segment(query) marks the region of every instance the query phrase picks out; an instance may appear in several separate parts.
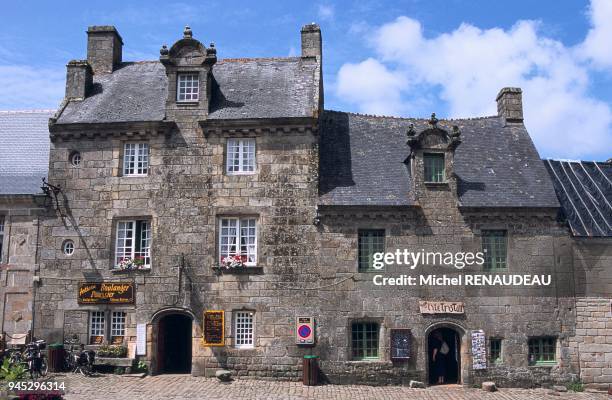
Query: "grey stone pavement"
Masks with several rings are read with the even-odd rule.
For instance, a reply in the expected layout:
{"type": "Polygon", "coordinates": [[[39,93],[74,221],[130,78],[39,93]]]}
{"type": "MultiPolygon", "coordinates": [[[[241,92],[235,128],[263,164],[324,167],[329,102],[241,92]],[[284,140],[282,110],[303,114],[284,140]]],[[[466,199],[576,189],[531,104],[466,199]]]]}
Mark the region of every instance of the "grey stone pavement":
{"type": "Polygon", "coordinates": [[[312,387],[303,386],[300,382],[287,382],[263,380],[238,380],[225,384],[213,378],[192,377],[188,375],[162,375],[142,378],[114,375],[101,375],[89,377],[69,373],[53,375],[53,380],[66,383],[66,400],[122,400],[185,399],[268,399],[272,400],[287,399],[348,399],[352,400],[367,399],[393,400],[398,399],[433,400],[527,400],[558,399],[607,400],[612,398],[603,393],[561,393],[557,396],[550,395],[547,389],[502,389],[494,393],[488,393],[481,390],[456,386],[447,386],[424,389],[411,389],[407,387],[397,386],[374,387],[357,385],[327,385],[312,387]]]}

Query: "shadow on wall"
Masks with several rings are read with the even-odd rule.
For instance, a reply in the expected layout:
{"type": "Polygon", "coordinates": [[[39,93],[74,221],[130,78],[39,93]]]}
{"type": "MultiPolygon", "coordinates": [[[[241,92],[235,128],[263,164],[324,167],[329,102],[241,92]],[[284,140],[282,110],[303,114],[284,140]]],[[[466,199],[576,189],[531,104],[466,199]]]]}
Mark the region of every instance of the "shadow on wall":
{"type": "Polygon", "coordinates": [[[346,187],[355,185],[353,178],[352,171],[351,150],[349,128],[349,117],[346,113],[335,112],[331,113],[325,113],[322,118],[320,131],[325,133],[320,135],[320,187],[320,195],[324,195],[337,187],[346,187]]]}

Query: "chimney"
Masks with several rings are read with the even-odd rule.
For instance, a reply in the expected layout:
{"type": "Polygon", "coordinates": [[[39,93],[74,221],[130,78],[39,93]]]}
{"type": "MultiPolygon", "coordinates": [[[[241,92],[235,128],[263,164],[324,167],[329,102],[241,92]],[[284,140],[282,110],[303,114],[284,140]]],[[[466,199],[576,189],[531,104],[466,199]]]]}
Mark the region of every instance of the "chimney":
{"type": "Polygon", "coordinates": [[[301,30],[301,41],[302,57],[322,57],[322,44],[321,31],[319,25],[312,23],[303,26],[301,30]]]}
{"type": "Polygon", "coordinates": [[[498,112],[498,116],[503,117],[508,122],[523,122],[522,90],[519,88],[507,87],[501,89],[496,98],[498,112]]]}
{"type": "Polygon", "coordinates": [[[122,50],[123,42],[121,37],[114,26],[90,26],[87,31],[88,38],[87,51],[87,60],[91,66],[95,75],[112,73],[116,66],[122,62],[122,50]]]}
{"type": "Polygon", "coordinates": [[[93,76],[91,67],[86,60],[72,60],[67,65],[66,87],[65,100],[82,100],[86,98],[87,93],[93,82],[93,76]]]}

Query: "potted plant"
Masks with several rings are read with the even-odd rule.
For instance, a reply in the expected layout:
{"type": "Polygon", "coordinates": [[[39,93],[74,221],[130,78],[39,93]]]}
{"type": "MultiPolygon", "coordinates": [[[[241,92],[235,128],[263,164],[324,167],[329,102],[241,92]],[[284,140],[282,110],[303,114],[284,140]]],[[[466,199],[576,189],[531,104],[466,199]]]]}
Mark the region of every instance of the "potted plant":
{"type": "Polygon", "coordinates": [[[236,255],[231,255],[222,257],[219,265],[217,268],[220,270],[224,270],[239,269],[246,267],[246,263],[248,259],[246,255],[234,254],[236,255]]]}
{"type": "Polygon", "coordinates": [[[121,258],[119,263],[116,268],[118,270],[141,270],[149,267],[145,267],[145,258],[141,256],[137,256],[133,258],[129,257],[121,258]]]}

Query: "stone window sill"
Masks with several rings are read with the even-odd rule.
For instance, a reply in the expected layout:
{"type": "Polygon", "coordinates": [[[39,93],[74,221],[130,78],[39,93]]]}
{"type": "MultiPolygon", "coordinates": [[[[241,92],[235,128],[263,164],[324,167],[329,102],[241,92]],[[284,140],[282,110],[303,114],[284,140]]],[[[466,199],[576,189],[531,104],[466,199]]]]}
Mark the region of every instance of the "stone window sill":
{"type": "Polygon", "coordinates": [[[127,270],[115,269],[111,269],[111,272],[114,274],[129,274],[130,272],[145,273],[150,273],[151,271],[151,267],[144,269],[135,269],[127,270]]]}
{"type": "Polygon", "coordinates": [[[240,275],[257,275],[264,274],[263,267],[259,266],[249,266],[251,267],[237,268],[229,269],[225,269],[217,267],[213,267],[213,269],[217,274],[240,275]]]}
{"type": "Polygon", "coordinates": [[[424,182],[425,186],[428,187],[447,187],[449,184],[448,180],[443,182],[424,182]]]}

